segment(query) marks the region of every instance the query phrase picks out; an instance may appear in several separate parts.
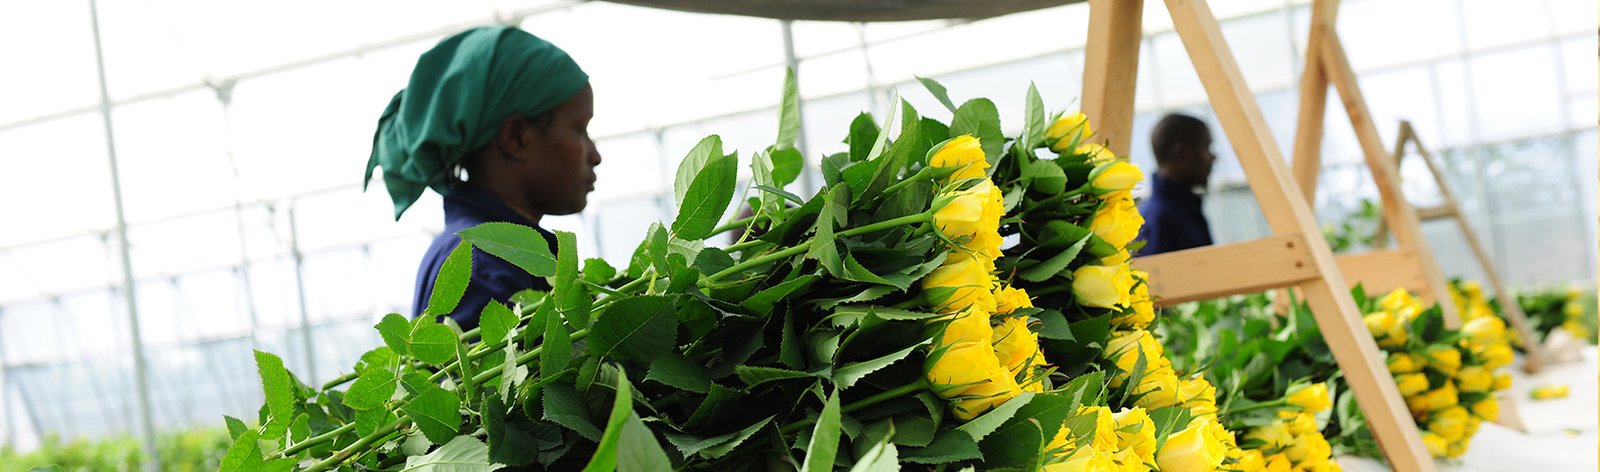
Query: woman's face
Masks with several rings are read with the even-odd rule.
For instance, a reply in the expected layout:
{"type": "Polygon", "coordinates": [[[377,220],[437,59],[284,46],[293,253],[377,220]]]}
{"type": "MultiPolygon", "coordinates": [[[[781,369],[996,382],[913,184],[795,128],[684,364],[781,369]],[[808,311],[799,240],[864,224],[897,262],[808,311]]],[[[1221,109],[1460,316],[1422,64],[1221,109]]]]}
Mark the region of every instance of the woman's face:
{"type": "Polygon", "coordinates": [[[548,122],[532,130],[529,151],[535,155],[521,161],[525,164],[518,169],[528,201],[526,205],[531,210],[542,215],[566,215],[582,211],[587,206],[587,194],[593,190],[596,179],[594,168],[600,164],[601,157],[587,131],[587,126],[593,115],[593,92],[591,86],[586,86],[568,101],[550,112],[548,122]]]}

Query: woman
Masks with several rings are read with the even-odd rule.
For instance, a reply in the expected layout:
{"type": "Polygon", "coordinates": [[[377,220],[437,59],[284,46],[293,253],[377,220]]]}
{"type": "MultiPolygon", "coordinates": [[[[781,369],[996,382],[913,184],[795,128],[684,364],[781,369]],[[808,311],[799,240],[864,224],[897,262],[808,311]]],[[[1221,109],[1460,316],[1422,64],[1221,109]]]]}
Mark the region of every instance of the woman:
{"type": "MultiPolygon", "coordinates": [[[[510,27],[480,27],[449,37],[421,56],[405,88],[394,97],[380,118],[367,171],[367,181],[379,166],[398,217],[429,187],[444,196],[445,230],[430,245],[418,270],[412,317],[424,311],[437,271],[460,240],[457,232],[487,222],[510,222],[539,229],[554,252],[556,237],[538,226],[543,216],[572,214],[583,210],[595,181],[594,169],[602,160],[586,130],[593,113],[593,93],[586,74],[564,51],[532,34],[510,27]]],[[[496,257],[474,249],[471,280],[463,298],[450,316],[465,330],[476,328],[481,310],[491,299],[505,304],[514,293],[526,289],[549,290],[548,283],[496,257]]]]}

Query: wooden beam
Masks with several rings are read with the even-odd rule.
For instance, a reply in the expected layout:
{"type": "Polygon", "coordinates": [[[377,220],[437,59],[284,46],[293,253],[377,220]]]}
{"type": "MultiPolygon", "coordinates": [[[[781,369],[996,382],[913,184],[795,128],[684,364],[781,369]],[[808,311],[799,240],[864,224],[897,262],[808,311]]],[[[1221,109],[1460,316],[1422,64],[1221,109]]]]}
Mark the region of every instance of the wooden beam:
{"type": "Polygon", "coordinates": [[[1116,155],[1125,156],[1130,152],[1136,82],[1140,47],[1143,0],[1090,0],[1090,18],[1086,48],[1081,111],[1088,117],[1096,135],[1095,140],[1104,139],[1106,147],[1116,155]]]}
{"type": "Polygon", "coordinates": [[[1397,167],[1391,156],[1385,149],[1373,123],[1364,98],[1344,52],[1337,33],[1331,29],[1325,29],[1321,50],[1324,68],[1338,91],[1381,197],[1383,215],[1399,246],[1415,252],[1420,268],[1426,276],[1430,294],[1436,295],[1433,299],[1443,311],[1446,326],[1452,329],[1459,328],[1461,319],[1447,288],[1446,282],[1421,231],[1417,213],[1402,192],[1397,167]]]}
{"type": "Polygon", "coordinates": [[[1391,249],[1355,254],[1341,255],[1337,256],[1340,269],[1347,281],[1353,285],[1359,284],[1366,288],[1369,294],[1379,295],[1396,287],[1405,288],[1420,297],[1438,295],[1431,292],[1426,280],[1426,276],[1419,268],[1415,252],[1407,249],[1391,249]]]}
{"type": "Polygon", "coordinates": [[[1292,164],[1295,177],[1307,201],[1314,203],[1321,165],[1321,148],[1324,129],[1325,108],[1329,81],[1321,60],[1320,45],[1325,39],[1323,31],[1331,26],[1337,13],[1337,0],[1314,0],[1312,7],[1313,15],[1309,30],[1301,78],[1299,115],[1292,157],[1292,164]]]}
{"type": "Polygon", "coordinates": [[[1422,221],[1428,221],[1438,219],[1451,217],[1458,213],[1458,208],[1452,203],[1444,203],[1436,206],[1418,208],[1415,210],[1418,218],[1422,221]]]}
{"type": "MultiPolygon", "coordinates": [[[[1252,91],[1245,82],[1215,19],[1204,0],[1165,0],[1175,28],[1185,46],[1225,132],[1233,146],[1270,227],[1275,234],[1321,235],[1308,201],[1303,196],[1269,131],[1252,91]]],[[[1347,379],[1378,442],[1393,469],[1400,472],[1434,471],[1434,464],[1386,366],[1385,359],[1362,320],[1326,241],[1319,237],[1307,237],[1304,243],[1319,277],[1300,283],[1300,288],[1336,360],[1347,379]]]]}
{"type": "Polygon", "coordinates": [[[1318,277],[1319,273],[1310,263],[1311,257],[1301,233],[1269,237],[1247,242],[1204,247],[1132,259],[1132,267],[1149,272],[1151,296],[1159,305],[1164,306],[1237,294],[1254,293],[1274,288],[1293,286],[1318,277]]]}

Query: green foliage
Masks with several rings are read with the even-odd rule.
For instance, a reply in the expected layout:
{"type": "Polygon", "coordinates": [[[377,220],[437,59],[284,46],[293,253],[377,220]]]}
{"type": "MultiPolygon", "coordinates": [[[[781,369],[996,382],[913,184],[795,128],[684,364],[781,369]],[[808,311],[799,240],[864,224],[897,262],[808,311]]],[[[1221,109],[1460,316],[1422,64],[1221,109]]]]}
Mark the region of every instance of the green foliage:
{"type": "MultiPolygon", "coordinates": [[[[93,440],[81,439],[63,442],[58,436],[45,436],[41,445],[32,451],[24,452],[0,448],[0,472],[26,472],[36,467],[59,466],[60,470],[67,472],[130,471],[139,469],[146,457],[140,440],[134,437],[122,436],[93,440]]],[[[227,429],[218,427],[161,433],[156,438],[157,452],[164,470],[179,472],[206,472],[219,470],[233,440],[227,429]]]]}

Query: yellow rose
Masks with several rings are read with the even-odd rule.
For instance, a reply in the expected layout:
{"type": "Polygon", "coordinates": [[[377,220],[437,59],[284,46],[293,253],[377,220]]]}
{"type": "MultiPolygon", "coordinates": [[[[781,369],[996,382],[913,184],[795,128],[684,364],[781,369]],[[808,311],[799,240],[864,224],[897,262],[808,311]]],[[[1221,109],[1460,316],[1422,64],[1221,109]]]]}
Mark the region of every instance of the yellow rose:
{"type": "Polygon", "coordinates": [[[1256,472],[1266,470],[1266,463],[1265,458],[1260,450],[1251,449],[1243,451],[1235,465],[1235,469],[1241,472],[1256,472]]]}
{"type": "Polygon", "coordinates": [[[1215,413],[1216,388],[1203,377],[1180,378],[1178,389],[1178,396],[1181,404],[1187,408],[1194,408],[1198,406],[1210,405],[1212,413],[1215,413]]]}
{"type": "Polygon", "coordinates": [[[1389,370],[1393,373],[1399,374],[1404,373],[1411,373],[1420,371],[1421,367],[1412,355],[1405,353],[1390,353],[1387,358],[1387,365],[1389,370]]]}
{"type": "Polygon", "coordinates": [[[1274,422],[1267,425],[1254,428],[1244,435],[1246,440],[1257,440],[1263,442],[1261,448],[1265,450],[1275,450],[1288,447],[1294,442],[1294,435],[1288,430],[1288,425],[1282,422],[1274,422]]]}
{"type": "Polygon", "coordinates": [[[984,179],[967,189],[945,194],[944,204],[934,215],[935,225],[945,237],[971,252],[985,258],[992,259],[999,258],[1002,239],[998,232],[999,222],[1004,213],[1002,192],[988,179],[984,179]]]}
{"type": "Polygon", "coordinates": [[[1392,291],[1380,299],[1379,304],[1382,309],[1388,311],[1399,311],[1401,308],[1414,306],[1419,304],[1417,300],[1404,288],[1397,288],[1392,291]]]}
{"type": "Polygon", "coordinates": [[[1460,440],[1450,443],[1447,447],[1445,456],[1451,458],[1458,458],[1464,454],[1468,447],[1470,442],[1470,438],[1463,438],[1460,440]]]}
{"type": "Polygon", "coordinates": [[[1421,417],[1425,415],[1429,412],[1429,399],[1427,394],[1420,394],[1415,396],[1405,397],[1405,402],[1409,411],[1413,417],[1421,417]]]}
{"type": "Polygon", "coordinates": [[[1481,285],[1477,281],[1471,280],[1463,281],[1460,285],[1462,291],[1472,298],[1477,299],[1482,297],[1481,285]]]}
{"type": "Polygon", "coordinates": [[[1497,399],[1490,397],[1474,403],[1471,408],[1473,414],[1486,421],[1495,421],[1499,415],[1499,403],[1497,399]]]}
{"type": "Polygon", "coordinates": [[[1297,436],[1318,431],[1317,423],[1315,417],[1311,414],[1305,412],[1301,412],[1292,419],[1285,423],[1290,433],[1297,436]]]}
{"type": "Polygon", "coordinates": [[[1465,430],[1463,439],[1470,439],[1475,435],[1481,425],[1482,421],[1479,417],[1469,417],[1465,430]]]}
{"type": "Polygon", "coordinates": [[[1449,441],[1439,435],[1429,431],[1422,431],[1422,439],[1430,454],[1436,457],[1441,457],[1445,456],[1449,441]]]}
{"type": "Polygon", "coordinates": [[[1314,384],[1298,386],[1289,390],[1287,399],[1288,403],[1314,413],[1326,410],[1331,407],[1328,389],[1325,383],[1320,382],[1314,384]]]}
{"type": "Polygon", "coordinates": [[[1071,452],[1075,445],[1071,437],[1071,429],[1067,426],[1063,424],[1054,436],[1046,446],[1045,454],[1051,457],[1062,457],[1071,452]]]}
{"type": "Polygon", "coordinates": [[[1489,370],[1482,367],[1474,366],[1470,366],[1460,369],[1456,377],[1459,388],[1461,392],[1484,392],[1490,390],[1493,386],[1493,377],[1489,370]]]}
{"type": "Polygon", "coordinates": [[[1115,308],[1120,305],[1124,306],[1130,303],[1133,280],[1126,264],[1114,267],[1087,265],[1074,270],[1072,287],[1075,298],[1080,305],[1101,308],[1115,308]]]}
{"type": "Polygon", "coordinates": [[[931,363],[928,367],[928,380],[934,386],[933,390],[942,397],[955,402],[954,413],[959,420],[968,420],[1020,394],[1020,389],[1009,371],[1002,367],[988,343],[963,342],[950,345],[938,358],[930,358],[931,363]]]}
{"type": "Polygon", "coordinates": [[[1034,307],[1029,296],[1025,290],[1007,285],[994,292],[994,295],[996,300],[997,314],[1009,314],[1015,312],[1017,309],[1034,307]]]}
{"type": "Polygon", "coordinates": [[[1118,472],[1149,472],[1153,470],[1149,464],[1153,463],[1154,459],[1146,459],[1141,457],[1134,451],[1127,449],[1120,449],[1111,455],[1117,468],[1113,469],[1118,472]]]}
{"type": "Polygon", "coordinates": [[[1004,320],[992,332],[992,341],[997,358],[1012,374],[1028,373],[1027,377],[1032,377],[1033,368],[1045,365],[1036,334],[1029,330],[1026,318],[1012,317],[1004,320]]]}
{"type": "Polygon", "coordinates": [[[971,307],[977,307],[987,313],[993,313],[997,307],[991,289],[997,279],[990,273],[991,268],[981,260],[958,253],[949,253],[941,266],[929,273],[922,281],[923,289],[931,292],[936,311],[943,313],[955,313],[971,307]]]}
{"type": "Polygon", "coordinates": [[[1122,450],[1130,450],[1136,453],[1142,462],[1154,462],[1157,439],[1155,435],[1155,425],[1145,409],[1140,407],[1125,408],[1113,415],[1116,425],[1116,433],[1118,438],[1117,449],[1122,450]]]}
{"type": "MultiPolygon", "coordinates": [[[[1178,404],[1177,395],[1178,379],[1169,362],[1163,362],[1155,368],[1147,371],[1134,388],[1132,394],[1138,396],[1135,405],[1149,409],[1153,409],[1171,406],[1178,404]]],[[[1166,361],[1163,356],[1162,361],[1166,361]]]]}
{"type": "Polygon", "coordinates": [[[1512,384],[1512,379],[1510,374],[1505,372],[1494,374],[1493,390],[1504,390],[1510,388],[1512,384]]]}
{"type": "Polygon", "coordinates": [[[1292,462],[1282,453],[1279,453],[1266,456],[1266,468],[1262,470],[1270,472],[1290,472],[1292,469],[1292,462]]]}
{"type": "Polygon", "coordinates": [[[1105,201],[1091,219],[1089,229],[1106,242],[1119,249],[1124,248],[1136,238],[1144,221],[1134,202],[1129,197],[1105,201]]]}
{"type": "Polygon", "coordinates": [[[1499,344],[1490,347],[1484,351],[1483,358],[1484,366],[1489,369],[1498,369],[1511,364],[1514,356],[1512,349],[1507,345],[1503,344],[1499,344]]]}
{"type": "Polygon", "coordinates": [[[1131,255],[1126,248],[1119,248],[1118,251],[1103,257],[1099,261],[1101,265],[1112,266],[1124,264],[1128,262],[1131,258],[1131,255]]]}
{"type": "Polygon", "coordinates": [[[1568,386],[1564,384],[1554,384],[1550,385],[1544,385],[1537,387],[1530,391],[1530,397],[1537,400],[1542,400],[1564,398],[1568,396],[1569,392],[1568,386]]]}
{"type": "Polygon", "coordinates": [[[1112,472],[1117,470],[1112,455],[1108,452],[1099,450],[1092,446],[1083,446],[1072,451],[1065,460],[1052,464],[1047,464],[1044,468],[1044,472],[1112,472]]]}
{"type": "Polygon", "coordinates": [[[1432,346],[1426,352],[1428,359],[1428,367],[1450,376],[1455,376],[1461,365],[1461,352],[1452,346],[1432,346]]]}
{"type": "Polygon", "coordinates": [[[1055,121],[1044,132],[1044,144],[1053,151],[1059,153],[1064,152],[1074,144],[1089,136],[1091,132],[1091,127],[1086,116],[1080,112],[1076,112],[1062,116],[1055,121]]]}
{"type": "Polygon", "coordinates": [[[1118,444],[1117,425],[1113,415],[1106,406],[1083,406],[1078,409],[1077,415],[1082,416],[1088,415],[1094,419],[1094,429],[1092,433],[1090,444],[1099,451],[1112,451],[1116,449],[1118,444]]]}
{"type": "Polygon", "coordinates": [[[1467,344],[1472,350],[1477,351],[1503,341],[1505,334],[1505,325],[1499,318],[1490,316],[1471,319],[1462,325],[1462,333],[1466,338],[1467,344]]]}
{"type": "Polygon", "coordinates": [[[1446,380],[1443,386],[1430,392],[1426,395],[1428,410],[1437,411],[1457,405],[1459,400],[1458,392],[1454,384],[1450,381],[1446,380]]]}
{"type": "Polygon", "coordinates": [[[1113,161],[1099,166],[1091,172],[1090,177],[1092,185],[1097,195],[1130,190],[1133,186],[1144,179],[1143,173],[1136,165],[1123,161],[1113,161]]]}
{"type": "Polygon", "coordinates": [[[1427,391],[1430,385],[1425,375],[1421,373],[1408,373],[1395,376],[1395,380],[1400,393],[1405,397],[1412,397],[1420,393],[1427,391]]]}
{"type": "Polygon", "coordinates": [[[1215,423],[1214,419],[1198,418],[1191,421],[1185,429],[1168,437],[1162,448],[1157,453],[1158,469],[1164,472],[1213,471],[1224,461],[1226,450],[1223,444],[1207,433],[1209,423],[1215,423]]]}
{"type": "Polygon", "coordinates": [[[1426,428],[1450,441],[1455,441],[1462,438],[1470,416],[1466,409],[1459,406],[1454,406],[1439,412],[1430,418],[1426,428]]]}
{"type": "Polygon", "coordinates": [[[930,167],[958,170],[950,176],[948,182],[973,178],[983,178],[987,176],[986,170],[990,166],[987,162],[979,139],[969,135],[961,135],[946,142],[930,159],[930,167]]]}
{"type": "Polygon", "coordinates": [[[1294,443],[1284,450],[1284,454],[1294,463],[1317,463],[1327,461],[1331,455],[1331,446],[1321,434],[1305,434],[1297,437],[1294,443]]]}
{"type": "Polygon", "coordinates": [[[1097,166],[1117,160],[1117,156],[1100,144],[1086,143],[1079,146],[1075,151],[1078,154],[1085,156],[1087,163],[1097,166]]]}
{"type": "Polygon", "coordinates": [[[1408,337],[1404,324],[1394,312],[1383,310],[1367,314],[1363,319],[1370,332],[1382,347],[1398,347],[1404,345],[1408,337]]]}
{"type": "Polygon", "coordinates": [[[939,346],[945,346],[952,345],[959,342],[988,342],[993,336],[993,330],[990,324],[990,315],[974,305],[956,314],[939,318],[937,321],[948,321],[944,326],[944,330],[939,339],[939,346]]]}
{"type": "Polygon", "coordinates": [[[1154,366],[1157,358],[1164,358],[1164,352],[1162,346],[1147,330],[1139,329],[1130,331],[1114,332],[1112,339],[1107,342],[1103,355],[1104,358],[1113,360],[1116,366],[1124,372],[1130,372],[1135,368],[1141,352],[1146,360],[1147,370],[1154,366]]]}

